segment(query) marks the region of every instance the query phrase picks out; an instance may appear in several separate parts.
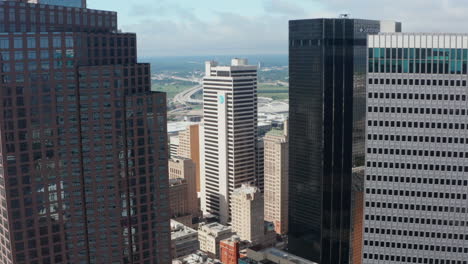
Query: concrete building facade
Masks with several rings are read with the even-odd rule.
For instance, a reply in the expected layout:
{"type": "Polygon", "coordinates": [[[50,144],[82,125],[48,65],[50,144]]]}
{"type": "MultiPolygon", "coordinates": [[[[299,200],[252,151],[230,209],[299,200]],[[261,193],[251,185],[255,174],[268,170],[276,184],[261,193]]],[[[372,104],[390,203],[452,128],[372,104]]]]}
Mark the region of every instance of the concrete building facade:
{"type": "Polygon", "coordinates": [[[468,95],[468,34],[387,33],[368,37],[367,112],[365,203],[363,263],[451,263],[468,264],[468,161],[468,142],[466,131],[468,127],[467,107],[468,95]]]}
{"type": "Polygon", "coordinates": [[[198,230],[198,237],[200,244],[200,250],[206,253],[213,258],[219,258],[220,254],[220,241],[231,237],[233,234],[231,227],[225,226],[218,223],[212,223],[208,224],[200,224],[198,230]]]}
{"type": "Polygon", "coordinates": [[[246,59],[233,59],[231,66],[218,66],[216,62],[207,62],[205,76],[203,84],[204,88],[204,121],[201,138],[203,139],[202,149],[201,188],[202,197],[201,204],[203,212],[216,215],[221,223],[226,224],[230,219],[230,197],[235,188],[240,187],[242,183],[257,183],[255,162],[256,156],[257,130],[257,66],[249,66],[246,59]]]}
{"type": "Polygon", "coordinates": [[[254,245],[262,244],[264,240],[264,199],[260,189],[251,185],[244,184],[239,188],[235,189],[231,196],[232,206],[232,229],[242,240],[246,240],[250,242],[254,245]]]}
{"type": "Polygon", "coordinates": [[[178,157],[169,159],[169,179],[184,179],[186,184],[186,200],[183,202],[187,204],[186,213],[190,214],[194,217],[198,217],[200,215],[200,211],[198,201],[196,187],[196,166],[194,162],[190,159],[178,157]]]}
{"type": "Polygon", "coordinates": [[[179,137],[179,145],[177,151],[177,156],[189,159],[191,159],[195,165],[196,192],[200,192],[200,146],[199,141],[200,143],[200,132],[199,134],[200,127],[197,123],[196,125],[190,125],[186,130],[179,132],[178,139],[179,137]]]}
{"type": "Polygon", "coordinates": [[[272,222],[275,226],[275,230],[277,234],[287,235],[288,231],[288,194],[289,188],[288,184],[289,168],[289,151],[287,131],[287,125],[284,130],[272,130],[264,137],[264,157],[265,189],[264,193],[265,209],[265,221],[272,222]]]}
{"type": "Polygon", "coordinates": [[[171,220],[171,255],[173,259],[180,258],[197,252],[200,248],[198,238],[198,232],[195,230],[183,224],[173,220],[171,220]]]}
{"type": "Polygon", "coordinates": [[[188,184],[186,180],[181,178],[169,179],[169,191],[170,213],[171,218],[188,226],[192,226],[192,215],[189,207],[188,200],[189,202],[188,195],[188,184]]]}

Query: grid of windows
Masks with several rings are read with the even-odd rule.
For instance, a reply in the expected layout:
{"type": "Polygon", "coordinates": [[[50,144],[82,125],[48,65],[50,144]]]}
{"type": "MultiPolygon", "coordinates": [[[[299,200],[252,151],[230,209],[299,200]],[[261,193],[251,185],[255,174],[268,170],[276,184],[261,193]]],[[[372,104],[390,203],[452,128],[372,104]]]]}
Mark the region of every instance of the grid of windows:
{"type": "Polygon", "coordinates": [[[0,190],[1,210],[0,221],[0,263],[153,263],[168,263],[170,238],[167,194],[166,99],[162,93],[150,93],[150,75],[149,64],[137,64],[136,59],[136,34],[116,33],[116,13],[102,11],[0,0],[0,111],[2,115],[1,129],[0,190]]]}
{"type": "Polygon", "coordinates": [[[364,242],[363,263],[443,263],[466,264],[468,259],[468,236],[466,216],[468,212],[468,138],[465,132],[468,127],[466,104],[467,97],[466,64],[468,43],[462,41],[463,36],[457,35],[430,36],[441,41],[439,46],[420,48],[409,40],[417,38],[419,43],[429,43],[429,36],[422,36],[407,34],[383,34],[369,37],[369,63],[367,83],[367,121],[364,242]],[[440,63],[442,71],[434,70],[440,63]],[[427,73],[437,73],[437,75],[427,75],[427,73]]]}

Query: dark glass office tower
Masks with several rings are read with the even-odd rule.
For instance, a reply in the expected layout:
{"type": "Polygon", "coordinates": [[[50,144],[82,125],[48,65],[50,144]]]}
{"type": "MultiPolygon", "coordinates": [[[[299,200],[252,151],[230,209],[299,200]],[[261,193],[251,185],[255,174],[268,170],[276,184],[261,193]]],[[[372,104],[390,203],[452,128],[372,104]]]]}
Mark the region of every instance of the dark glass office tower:
{"type": "Polygon", "coordinates": [[[289,51],[290,83],[290,147],[289,250],[293,253],[322,264],[360,263],[362,246],[363,182],[364,167],[366,96],[365,92],[366,68],[366,35],[380,32],[382,28],[391,31],[400,31],[401,25],[397,23],[343,18],[345,19],[317,19],[290,21],[289,51]]]}
{"type": "MultiPolygon", "coordinates": [[[[168,193],[166,118],[166,99],[165,94],[150,92],[150,65],[137,63],[136,34],[118,33],[116,13],[75,7],[26,3],[28,1],[0,1],[0,196],[1,200],[0,229],[0,263],[157,263],[165,264],[170,262],[170,237],[168,193]]],[[[62,1],[66,4],[78,1],[62,1]]]]}

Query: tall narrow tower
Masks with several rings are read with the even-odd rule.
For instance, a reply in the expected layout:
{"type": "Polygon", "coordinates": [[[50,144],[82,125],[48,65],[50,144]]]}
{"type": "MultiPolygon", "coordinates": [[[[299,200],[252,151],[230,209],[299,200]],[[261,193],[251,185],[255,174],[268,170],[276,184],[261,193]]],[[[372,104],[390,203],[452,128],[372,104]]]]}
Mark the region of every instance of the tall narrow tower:
{"type": "Polygon", "coordinates": [[[202,207],[203,212],[218,216],[221,223],[227,223],[230,218],[230,196],[234,189],[240,187],[242,183],[256,183],[256,166],[255,162],[257,137],[257,66],[249,66],[246,59],[233,59],[231,66],[218,66],[216,62],[206,62],[206,75],[204,79],[204,123],[201,130],[203,143],[202,147],[202,173],[201,177],[202,207]]]}
{"type": "Polygon", "coordinates": [[[247,184],[243,184],[240,188],[235,189],[231,196],[232,206],[232,230],[243,240],[249,241],[254,245],[258,245],[264,242],[264,199],[260,189],[256,187],[247,184]]]}
{"type": "Polygon", "coordinates": [[[366,44],[367,36],[387,28],[392,31],[400,31],[400,23],[342,18],[340,19],[317,19],[290,21],[289,49],[290,53],[290,125],[289,134],[290,146],[289,237],[289,249],[295,254],[323,264],[347,264],[352,260],[362,246],[360,222],[353,221],[362,217],[362,196],[364,167],[365,133],[366,44]]]}
{"type": "Polygon", "coordinates": [[[264,164],[265,186],[264,192],[265,208],[265,220],[274,223],[276,233],[284,235],[288,234],[288,201],[289,193],[288,179],[289,173],[289,151],[287,129],[287,121],[284,130],[272,130],[264,137],[264,164]]]}

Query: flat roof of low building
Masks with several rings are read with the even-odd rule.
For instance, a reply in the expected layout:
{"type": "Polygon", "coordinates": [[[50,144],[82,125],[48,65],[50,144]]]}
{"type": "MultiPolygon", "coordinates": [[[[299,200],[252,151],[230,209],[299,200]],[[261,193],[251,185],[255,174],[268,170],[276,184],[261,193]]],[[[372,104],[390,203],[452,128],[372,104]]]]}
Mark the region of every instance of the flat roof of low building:
{"type": "Polygon", "coordinates": [[[171,240],[195,234],[197,234],[199,233],[195,230],[191,228],[186,226],[181,223],[174,220],[171,220],[171,240]]]}
{"type": "Polygon", "coordinates": [[[276,248],[267,248],[260,251],[264,253],[265,253],[268,260],[273,260],[268,258],[268,254],[288,261],[293,263],[300,264],[317,264],[317,263],[297,256],[276,248]]]}
{"type": "Polygon", "coordinates": [[[231,227],[223,225],[219,223],[215,222],[207,224],[202,224],[200,225],[200,229],[204,229],[210,231],[208,232],[213,232],[218,233],[226,231],[231,231],[231,227]]]}

